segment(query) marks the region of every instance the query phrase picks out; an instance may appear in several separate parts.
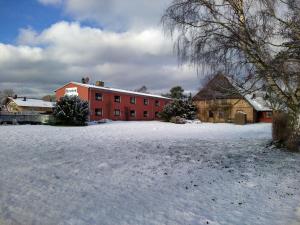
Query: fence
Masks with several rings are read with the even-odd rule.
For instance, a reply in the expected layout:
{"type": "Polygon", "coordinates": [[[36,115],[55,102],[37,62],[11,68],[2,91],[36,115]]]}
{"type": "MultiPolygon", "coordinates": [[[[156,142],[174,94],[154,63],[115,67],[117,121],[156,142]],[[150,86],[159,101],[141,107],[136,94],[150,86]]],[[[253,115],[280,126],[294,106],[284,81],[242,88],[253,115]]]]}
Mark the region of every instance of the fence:
{"type": "Polygon", "coordinates": [[[54,117],[51,115],[45,115],[33,113],[13,113],[1,112],[0,115],[0,124],[6,123],[9,124],[49,124],[54,122],[54,117]]]}

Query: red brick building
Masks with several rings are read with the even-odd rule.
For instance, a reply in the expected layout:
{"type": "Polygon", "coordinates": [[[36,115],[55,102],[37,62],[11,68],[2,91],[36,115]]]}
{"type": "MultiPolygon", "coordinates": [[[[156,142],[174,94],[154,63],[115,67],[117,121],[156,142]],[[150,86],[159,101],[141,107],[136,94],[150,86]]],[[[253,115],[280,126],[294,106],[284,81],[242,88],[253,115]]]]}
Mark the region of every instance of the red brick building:
{"type": "Polygon", "coordinates": [[[103,82],[97,82],[96,85],[86,84],[74,82],[70,82],[55,91],[57,100],[58,100],[65,95],[75,95],[80,97],[81,99],[89,102],[89,110],[90,112],[89,121],[97,121],[103,119],[131,121],[146,120],[154,120],[158,119],[158,113],[162,111],[163,108],[171,99],[157,95],[155,95],[119,89],[104,87],[103,82]]]}

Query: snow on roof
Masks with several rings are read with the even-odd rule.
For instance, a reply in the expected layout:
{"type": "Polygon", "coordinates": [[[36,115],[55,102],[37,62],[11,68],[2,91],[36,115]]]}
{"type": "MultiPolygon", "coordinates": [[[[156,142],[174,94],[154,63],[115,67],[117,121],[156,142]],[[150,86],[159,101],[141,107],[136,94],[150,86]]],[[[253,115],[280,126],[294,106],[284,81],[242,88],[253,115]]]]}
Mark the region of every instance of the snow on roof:
{"type": "Polygon", "coordinates": [[[50,102],[42,100],[26,98],[26,101],[24,101],[24,98],[18,98],[16,99],[12,98],[8,98],[17,104],[18,106],[25,107],[32,107],[49,108],[53,108],[55,104],[54,102],[50,102]]]}
{"type": "Polygon", "coordinates": [[[129,94],[145,96],[150,97],[166,99],[170,99],[171,98],[164,97],[160,95],[158,95],[143,93],[139,92],[131,91],[120,89],[105,87],[98,86],[89,84],[85,84],[77,82],[70,82],[70,83],[78,85],[89,88],[99,89],[104,90],[115,92],[117,92],[129,94]]]}
{"type": "Polygon", "coordinates": [[[272,111],[272,110],[268,105],[267,101],[263,98],[265,97],[259,96],[254,96],[256,97],[252,96],[256,94],[247,94],[246,96],[245,94],[245,99],[254,107],[256,111],[272,111]]]}
{"type": "MultiPolygon", "coordinates": [[[[243,95],[245,99],[249,102],[256,111],[272,111],[272,110],[265,99],[265,93],[260,91],[260,92],[258,91],[251,94],[249,94],[243,95]]],[[[231,77],[227,76],[225,76],[228,80],[238,91],[242,92],[241,89],[231,77]]],[[[246,83],[245,86],[250,85],[246,83]]]]}

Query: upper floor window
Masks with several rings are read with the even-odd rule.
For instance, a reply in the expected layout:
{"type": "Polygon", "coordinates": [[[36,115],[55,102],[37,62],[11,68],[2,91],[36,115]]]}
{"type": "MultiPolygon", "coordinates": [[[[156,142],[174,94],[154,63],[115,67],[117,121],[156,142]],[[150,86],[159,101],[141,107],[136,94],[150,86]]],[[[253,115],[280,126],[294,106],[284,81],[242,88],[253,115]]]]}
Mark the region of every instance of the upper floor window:
{"type": "Polygon", "coordinates": [[[121,101],[121,96],[114,96],[114,101],[118,103],[122,102],[121,101]]]}
{"type": "Polygon", "coordinates": [[[96,108],[95,111],[95,115],[98,116],[102,116],[102,109],[100,108],[96,108]]]}
{"type": "Polygon", "coordinates": [[[149,100],[148,99],[144,99],[144,105],[148,105],[149,104],[149,100]]]}
{"type": "Polygon", "coordinates": [[[136,104],[136,98],[134,97],[130,97],[130,103],[132,104],[136,104]]]}
{"type": "Polygon", "coordinates": [[[119,109],[115,109],[114,112],[115,117],[116,116],[120,116],[121,115],[121,111],[119,109]]]}
{"type": "Polygon", "coordinates": [[[95,99],[98,101],[102,101],[102,99],[103,97],[101,93],[95,93],[95,99]]]}
{"type": "Polygon", "coordinates": [[[160,106],[160,104],[159,100],[155,100],[155,106],[160,106]]]}

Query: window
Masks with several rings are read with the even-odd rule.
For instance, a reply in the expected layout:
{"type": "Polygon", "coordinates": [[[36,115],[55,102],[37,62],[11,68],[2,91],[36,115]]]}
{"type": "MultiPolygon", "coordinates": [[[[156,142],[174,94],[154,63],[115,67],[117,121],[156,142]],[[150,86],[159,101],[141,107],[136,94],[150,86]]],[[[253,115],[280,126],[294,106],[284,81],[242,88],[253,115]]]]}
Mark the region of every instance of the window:
{"type": "Polygon", "coordinates": [[[266,114],[266,118],[272,118],[272,112],[266,112],[265,116],[266,114]]]}
{"type": "Polygon", "coordinates": [[[102,101],[102,94],[100,93],[95,93],[95,99],[98,101],[102,101]]]}
{"type": "Polygon", "coordinates": [[[98,116],[102,116],[102,109],[100,108],[96,108],[95,111],[95,115],[98,116]]]}
{"type": "Polygon", "coordinates": [[[115,109],[114,112],[115,117],[116,116],[120,116],[121,115],[121,111],[119,109],[115,109]]]}
{"type": "Polygon", "coordinates": [[[144,99],[144,105],[148,105],[149,104],[149,100],[148,99],[144,99]]]}
{"type": "Polygon", "coordinates": [[[159,100],[155,100],[155,106],[158,106],[156,107],[160,106],[160,104],[159,100]]]}
{"type": "Polygon", "coordinates": [[[148,111],[144,111],[143,115],[145,116],[143,117],[148,117],[148,111]]]}
{"type": "Polygon", "coordinates": [[[155,112],[155,118],[159,118],[159,112],[155,112]]]}
{"type": "Polygon", "coordinates": [[[213,118],[214,117],[214,113],[211,111],[209,111],[209,118],[213,118]]]}
{"type": "Polygon", "coordinates": [[[121,97],[119,96],[114,96],[114,101],[118,103],[122,102],[121,101],[121,97]]]}
{"type": "Polygon", "coordinates": [[[136,104],[136,98],[134,97],[130,97],[130,103],[132,104],[136,104]]]}
{"type": "Polygon", "coordinates": [[[132,118],[136,117],[136,113],[135,110],[131,110],[130,113],[130,117],[134,117],[132,118]]]}

